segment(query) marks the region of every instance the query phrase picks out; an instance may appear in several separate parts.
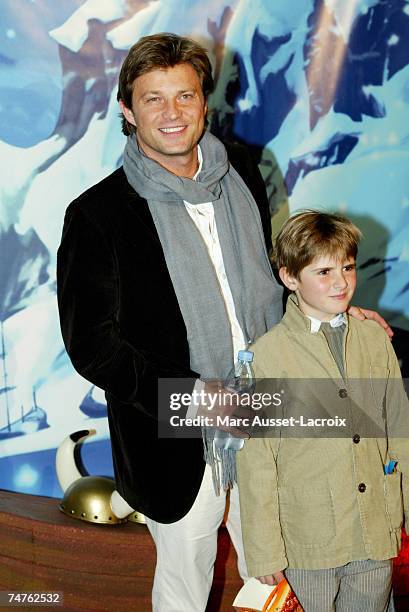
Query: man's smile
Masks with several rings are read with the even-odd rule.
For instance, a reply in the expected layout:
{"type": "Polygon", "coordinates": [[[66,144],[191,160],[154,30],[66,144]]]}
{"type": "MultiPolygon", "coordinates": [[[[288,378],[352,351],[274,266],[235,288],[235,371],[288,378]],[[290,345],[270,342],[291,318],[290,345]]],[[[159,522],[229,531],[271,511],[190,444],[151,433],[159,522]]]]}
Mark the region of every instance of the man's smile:
{"type": "Polygon", "coordinates": [[[187,127],[184,125],[185,126],[167,127],[159,128],[159,132],[160,131],[164,133],[178,133],[182,131],[187,127]]]}

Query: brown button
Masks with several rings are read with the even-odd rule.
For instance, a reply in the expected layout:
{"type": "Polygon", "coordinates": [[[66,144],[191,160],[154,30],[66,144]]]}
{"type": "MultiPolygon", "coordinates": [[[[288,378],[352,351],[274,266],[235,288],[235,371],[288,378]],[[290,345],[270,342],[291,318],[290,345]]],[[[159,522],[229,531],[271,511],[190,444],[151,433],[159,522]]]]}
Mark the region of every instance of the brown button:
{"type": "Polygon", "coordinates": [[[338,393],[339,397],[342,398],[346,398],[348,394],[347,395],[347,390],[343,388],[341,388],[338,393]]]}
{"type": "Polygon", "coordinates": [[[359,434],[355,434],[353,437],[353,441],[356,445],[357,444],[360,442],[360,436],[359,434]]]}
{"type": "Polygon", "coordinates": [[[364,483],[360,483],[358,486],[358,491],[362,493],[366,491],[366,485],[364,483]]]}

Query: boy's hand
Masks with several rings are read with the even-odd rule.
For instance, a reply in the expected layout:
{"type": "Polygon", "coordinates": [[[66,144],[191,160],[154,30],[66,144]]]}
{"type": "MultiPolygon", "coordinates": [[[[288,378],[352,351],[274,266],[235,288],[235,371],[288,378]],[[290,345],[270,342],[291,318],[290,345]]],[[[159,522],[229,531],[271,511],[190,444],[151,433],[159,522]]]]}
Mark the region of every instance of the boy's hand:
{"type": "Polygon", "coordinates": [[[282,571],[280,571],[272,574],[258,577],[257,578],[262,584],[266,584],[272,586],[279,584],[285,577],[282,571]]]}
{"type": "Polygon", "coordinates": [[[393,332],[389,325],[384,318],[375,311],[362,308],[355,306],[349,306],[348,313],[354,318],[359,320],[363,320],[368,319],[376,321],[386,332],[391,340],[393,336],[393,332]]]}

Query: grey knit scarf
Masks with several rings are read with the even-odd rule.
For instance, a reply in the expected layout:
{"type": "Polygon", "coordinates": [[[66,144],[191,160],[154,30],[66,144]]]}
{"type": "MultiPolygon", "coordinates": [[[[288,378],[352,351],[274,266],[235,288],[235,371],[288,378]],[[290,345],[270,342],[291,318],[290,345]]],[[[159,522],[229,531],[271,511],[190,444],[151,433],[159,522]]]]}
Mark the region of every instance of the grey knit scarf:
{"type": "MultiPolygon", "coordinates": [[[[273,276],[266,251],[261,223],[256,203],[240,176],[229,163],[224,145],[210,133],[206,132],[199,142],[203,158],[202,168],[195,180],[174,175],[142,152],[134,137],[129,137],[125,148],[123,165],[128,181],[138,194],[147,200],[164,253],[166,262],[187,331],[191,369],[200,373],[202,379],[225,379],[234,362],[231,330],[225,304],[216,274],[203,239],[186,209],[183,200],[193,204],[213,202],[215,218],[225,269],[232,294],[237,318],[248,343],[260,336],[280,320],[282,314],[281,303],[281,290],[273,276]]],[[[213,455],[212,432],[205,432],[205,460],[213,465],[215,478],[215,463],[213,455]]]]}

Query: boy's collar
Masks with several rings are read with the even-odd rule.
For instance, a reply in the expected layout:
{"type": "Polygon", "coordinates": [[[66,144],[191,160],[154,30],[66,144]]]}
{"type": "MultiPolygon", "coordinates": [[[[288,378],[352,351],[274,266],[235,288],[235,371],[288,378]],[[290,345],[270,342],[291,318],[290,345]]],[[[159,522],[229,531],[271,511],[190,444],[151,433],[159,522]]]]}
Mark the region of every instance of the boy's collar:
{"type": "MultiPolygon", "coordinates": [[[[328,322],[333,329],[347,323],[346,317],[345,313],[340,313],[336,315],[328,322]]],[[[314,317],[308,315],[304,315],[311,321],[311,325],[310,329],[311,333],[317,333],[320,329],[322,321],[314,317]]]]}
{"type": "MultiPolygon", "coordinates": [[[[286,311],[283,319],[292,320],[291,327],[295,324],[302,327],[305,332],[316,334],[320,330],[322,322],[318,319],[306,315],[300,310],[295,293],[291,293],[288,298],[286,311]]],[[[346,313],[340,313],[334,316],[329,322],[332,328],[345,324],[348,328],[348,318],[346,313]]]]}

